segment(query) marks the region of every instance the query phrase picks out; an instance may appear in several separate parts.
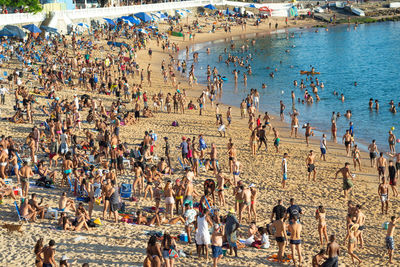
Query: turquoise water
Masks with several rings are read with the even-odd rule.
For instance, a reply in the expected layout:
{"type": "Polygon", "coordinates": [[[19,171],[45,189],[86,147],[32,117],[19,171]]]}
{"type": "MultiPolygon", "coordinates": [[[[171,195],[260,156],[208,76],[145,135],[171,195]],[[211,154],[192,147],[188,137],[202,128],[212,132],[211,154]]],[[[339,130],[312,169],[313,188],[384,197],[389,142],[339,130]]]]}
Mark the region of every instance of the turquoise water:
{"type": "MultiPolygon", "coordinates": [[[[320,132],[325,132],[330,136],[330,119],[333,110],[343,115],[348,109],[352,111],[356,140],[361,141],[365,144],[376,138],[379,147],[388,150],[387,139],[389,129],[394,126],[396,135],[400,137],[400,126],[398,122],[400,114],[392,114],[389,110],[389,101],[393,99],[396,104],[400,102],[400,77],[399,73],[400,51],[400,23],[389,22],[364,25],[360,25],[355,29],[346,25],[331,27],[328,32],[321,28],[317,33],[314,29],[296,30],[261,36],[249,36],[235,40],[223,40],[197,45],[191,48],[199,53],[199,62],[195,67],[195,72],[199,82],[206,84],[206,68],[208,64],[212,67],[216,66],[220,74],[228,77],[229,81],[224,83],[221,101],[226,104],[238,106],[243,98],[248,94],[251,88],[256,88],[260,93],[260,109],[275,114],[279,114],[279,101],[283,100],[287,108],[286,113],[291,110],[291,90],[295,92],[297,98],[303,99],[304,91],[293,85],[293,81],[304,79],[307,89],[311,92],[310,82],[305,80],[307,76],[299,74],[299,70],[310,70],[311,65],[322,74],[315,76],[326,85],[324,89],[319,88],[319,95],[322,100],[311,105],[296,103],[296,108],[299,112],[300,125],[309,122],[320,132]],[[242,73],[246,70],[241,67],[227,66],[224,62],[228,55],[223,52],[225,47],[230,54],[246,57],[251,52],[253,59],[250,63],[254,74],[248,77],[247,86],[244,86],[242,73]],[[369,98],[378,99],[380,104],[379,112],[369,110],[368,105],[369,98]],[[241,71],[237,85],[235,85],[232,72],[235,68],[241,71]],[[239,49],[240,45],[249,43],[249,51],[242,53],[239,49]],[[341,102],[338,96],[333,95],[334,91],[345,95],[345,103],[341,102]],[[279,69],[273,79],[268,75],[275,68],[279,69]],[[230,50],[231,41],[237,46],[235,51],[230,50]],[[206,46],[211,48],[211,54],[206,54],[206,46]],[[223,55],[223,62],[218,62],[218,55],[223,55]],[[256,38],[256,43],[253,47],[249,41],[256,38]],[[261,88],[262,83],[267,85],[266,89],[261,88]],[[358,86],[353,86],[356,80],[358,86]]],[[[340,117],[337,122],[339,140],[348,128],[349,120],[344,117],[340,117]]],[[[192,63],[190,54],[188,66],[192,63]]]]}

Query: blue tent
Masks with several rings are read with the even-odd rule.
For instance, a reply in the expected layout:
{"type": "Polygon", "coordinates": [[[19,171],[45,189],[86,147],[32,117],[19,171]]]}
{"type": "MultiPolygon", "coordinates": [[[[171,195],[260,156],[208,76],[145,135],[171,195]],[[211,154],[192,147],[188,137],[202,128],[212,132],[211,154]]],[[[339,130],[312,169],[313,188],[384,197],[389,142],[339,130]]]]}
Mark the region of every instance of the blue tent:
{"type": "Polygon", "coordinates": [[[13,25],[7,25],[2,29],[6,29],[12,32],[13,33],[13,37],[16,37],[22,39],[24,38],[26,34],[18,27],[13,25]]]}
{"type": "Polygon", "coordinates": [[[39,33],[43,32],[35,25],[34,24],[30,24],[22,26],[22,27],[26,29],[32,33],[39,33]]]}
{"type": "Polygon", "coordinates": [[[141,23],[140,20],[137,19],[131,16],[122,16],[121,19],[123,19],[127,20],[133,24],[138,25],[141,23]]]}
{"type": "Polygon", "coordinates": [[[209,4],[203,7],[211,10],[215,10],[217,8],[211,4],[209,4]]]}
{"type": "Polygon", "coordinates": [[[116,26],[115,22],[112,20],[108,18],[103,18],[107,23],[113,26],[116,26]]]}
{"type": "Polygon", "coordinates": [[[57,29],[52,27],[44,26],[40,26],[40,30],[41,29],[47,32],[52,33],[59,34],[57,29]]]}
{"type": "Polygon", "coordinates": [[[147,14],[143,12],[140,12],[133,15],[138,18],[142,21],[144,22],[148,22],[152,20],[152,18],[147,14]]]}
{"type": "Polygon", "coordinates": [[[0,30],[0,37],[14,37],[14,33],[7,29],[3,28],[4,29],[0,30]]]}

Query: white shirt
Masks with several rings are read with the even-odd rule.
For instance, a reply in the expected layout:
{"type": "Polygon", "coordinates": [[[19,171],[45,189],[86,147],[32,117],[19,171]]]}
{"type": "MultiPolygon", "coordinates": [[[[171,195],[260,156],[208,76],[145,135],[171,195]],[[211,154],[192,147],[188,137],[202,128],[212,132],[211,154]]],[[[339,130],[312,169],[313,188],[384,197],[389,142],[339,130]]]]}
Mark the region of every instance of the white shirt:
{"type": "Polygon", "coordinates": [[[286,158],[283,158],[282,161],[283,165],[283,169],[284,173],[287,173],[287,162],[286,158]]]}
{"type": "Polygon", "coordinates": [[[6,95],[4,94],[8,93],[8,89],[4,87],[0,88],[0,95],[6,95]]]}
{"type": "Polygon", "coordinates": [[[322,137],[320,141],[320,148],[326,149],[326,145],[325,147],[326,142],[326,138],[324,137],[322,137]]]}

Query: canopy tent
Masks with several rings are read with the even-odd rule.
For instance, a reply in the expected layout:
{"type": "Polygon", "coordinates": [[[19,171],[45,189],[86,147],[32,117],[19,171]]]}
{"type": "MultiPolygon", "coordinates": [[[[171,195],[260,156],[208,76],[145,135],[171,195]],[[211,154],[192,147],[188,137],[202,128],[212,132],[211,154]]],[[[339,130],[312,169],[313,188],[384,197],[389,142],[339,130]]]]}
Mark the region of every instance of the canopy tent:
{"type": "Polygon", "coordinates": [[[3,30],[0,30],[0,37],[14,37],[14,33],[9,30],[5,28],[1,29],[3,30]]]}
{"type": "Polygon", "coordinates": [[[27,25],[21,26],[25,29],[31,32],[32,33],[39,33],[43,32],[35,25],[33,24],[29,24],[27,25]]]}
{"type": "Polygon", "coordinates": [[[115,22],[112,20],[108,18],[103,18],[107,23],[113,26],[116,26],[115,22]]]}
{"type": "Polygon", "coordinates": [[[273,10],[266,6],[262,6],[264,7],[259,8],[259,11],[262,12],[267,12],[271,13],[273,10]]]}
{"type": "Polygon", "coordinates": [[[206,5],[203,7],[211,10],[215,10],[216,8],[214,5],[210,4],[206,5]]]}
{"type": "Polygon", "coordinates": [[[133,15],[138,18],[142,21],[146,23],[147,22],[151,21],[152,20],[151,16],[150,16],[147,14],[143,12],[140,12],[133,15]]]}
{"type": "Polygon", "coordinates": [[[43,26],[40,26],[40,30],[41,29],[44,31],[51,33],[59,34],[57,29],[52,27],[45,26],[41,25],[43,26]]]}
{"type": "Polygon", "coordinates": [[[167,16],[159,11],[155,13],[152,13],[150,14],[160,19],[168,18],[167,17],[167,16]]]}
{"type": "Polygon", "coordinates": [[[13,37],[16,37],[22,39],[24,38],[26,34],[18,27],[13,25],[7,25],[3,27],[5,28],[3,29],[7,29],[9,30],[14,34],[13,37]]]}
{"type": "Polygon", "coordinates": [[[138,25],[142,22],[138,19],[131,16],[122,16],[121,19],[123,19],[127,20],[133,24],[138,25]]]}

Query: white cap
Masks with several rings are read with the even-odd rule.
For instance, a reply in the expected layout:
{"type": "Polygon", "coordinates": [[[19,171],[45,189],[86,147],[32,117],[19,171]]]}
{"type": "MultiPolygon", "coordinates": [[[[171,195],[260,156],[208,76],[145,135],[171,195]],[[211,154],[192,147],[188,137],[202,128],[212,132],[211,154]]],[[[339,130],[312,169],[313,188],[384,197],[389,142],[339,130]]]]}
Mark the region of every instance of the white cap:
{"type": "Polygon", "coordinates": [[[255,184],[253,183],[252,182],[249,186],[249,188],[255,187],[255,184]]]}
{"type": "Polygon", "coordinates": [[[69,260],[69,258],[65,255],[63,255],[61,259],[62,261],[69,260]]]}

